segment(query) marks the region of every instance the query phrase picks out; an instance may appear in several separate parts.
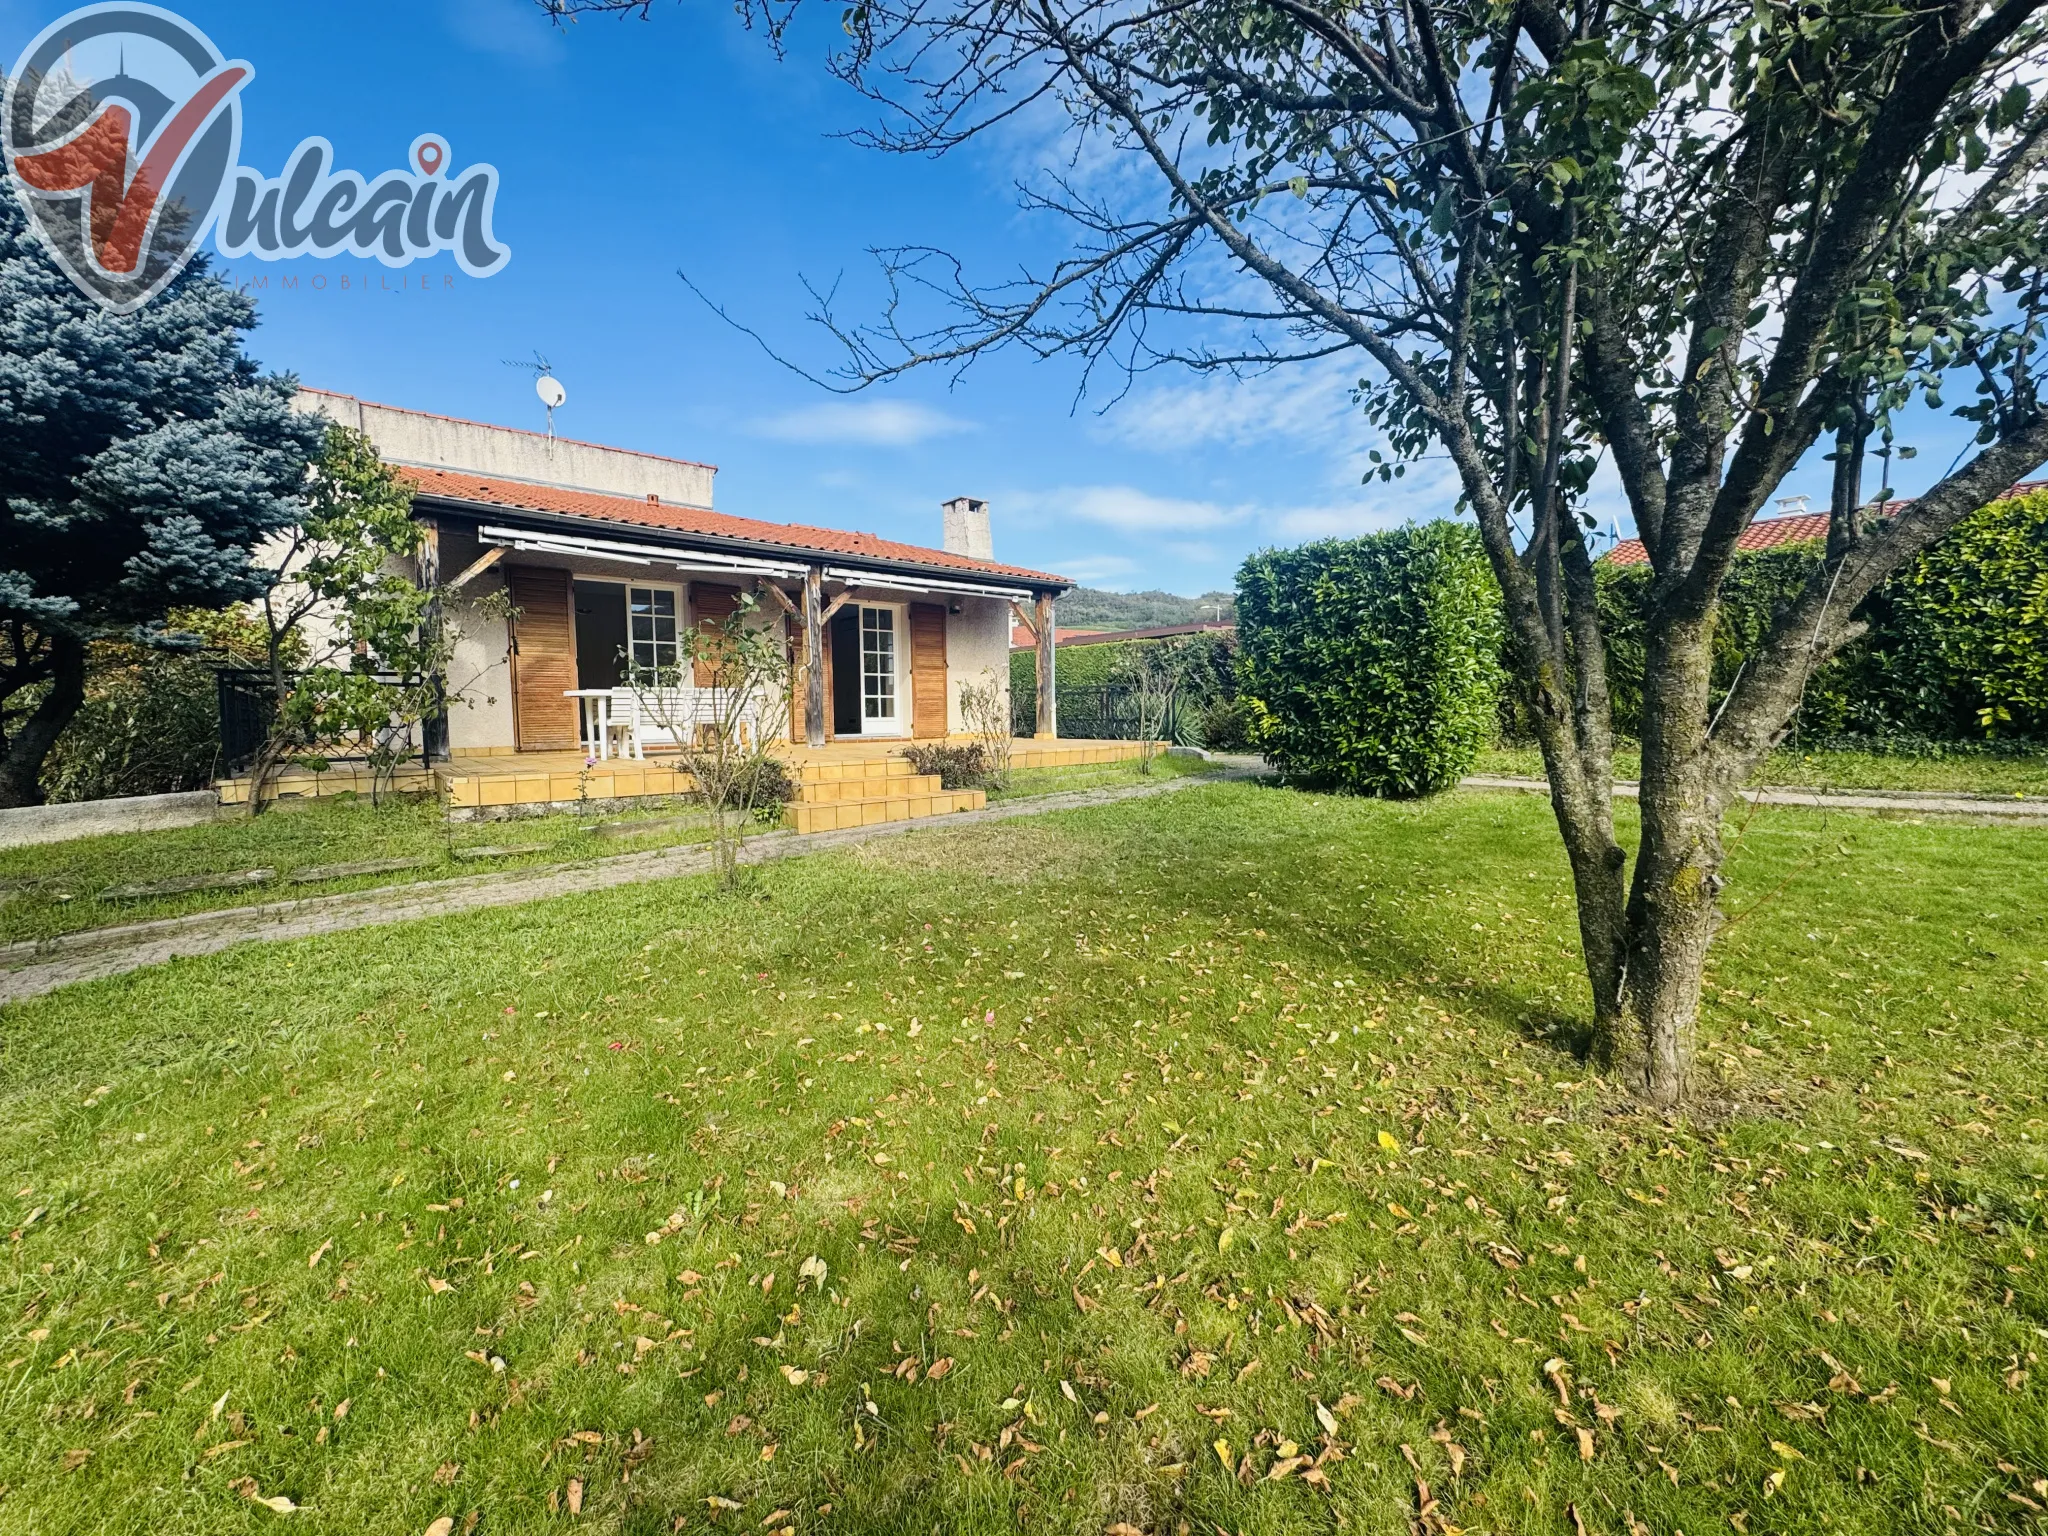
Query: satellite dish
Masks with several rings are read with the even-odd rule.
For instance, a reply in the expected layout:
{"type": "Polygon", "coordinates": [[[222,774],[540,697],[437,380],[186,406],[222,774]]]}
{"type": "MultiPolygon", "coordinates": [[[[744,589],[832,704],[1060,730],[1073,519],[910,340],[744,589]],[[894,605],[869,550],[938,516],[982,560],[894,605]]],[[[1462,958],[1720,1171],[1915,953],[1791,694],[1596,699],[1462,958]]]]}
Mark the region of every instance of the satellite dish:
{"type": "Polygon", "coordinates": [[[566,400],[566,392],[562,384],[552,376],[544,373],[536,379],[536,393],[549,412],[562,406],[566,400]]]}

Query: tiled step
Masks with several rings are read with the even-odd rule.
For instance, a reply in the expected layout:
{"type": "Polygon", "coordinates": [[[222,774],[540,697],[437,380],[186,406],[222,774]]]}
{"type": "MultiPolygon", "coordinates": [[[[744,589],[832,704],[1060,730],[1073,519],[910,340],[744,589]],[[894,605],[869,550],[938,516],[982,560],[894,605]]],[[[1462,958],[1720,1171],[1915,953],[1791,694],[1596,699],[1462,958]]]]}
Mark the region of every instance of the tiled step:
{"type": "Polygon", "coordinates": [[[472,808],[532,804],[560,804],[685,794],[693,787],[689,773],[657,760],[639,761],[614,759],[604,761],[583,772],[561,771],[487,775],[442,774],[444,799],[453,808],[472,808]]]}
{"type": "Polygon", "coordinates": [[[1018,769],[1059,768],[1132,760],[1140,755],[1139,743],[1116,741],[1093,742],[1083,745],[1065,743],[1055,746],[1037,746],[1019,740],[1012,752],[1012,767],[1018,769]]]}
{"type": "Polygon", "coordinates": [[[798,833],[820,832],[944,815],[956,812],[983,808],[987,800],[983,791],[975,790],[795,804],[790,808],[798,833]]]}
{"type": "Polygon", "coordinates": [[[880,797],[927,796],[941,792],[943,783],[938,775],[896,775],[886,778],[858,778],[833,781],[805,781],[798,785],[799,803],[815,804],[880,797]]]}
{"type": "Polygon", "coordinates": [[[800,762],[797,767],[798,782],[805,784],[838,783],[852,781],[907,778],[916,776],[913,766],[905,756],[891,755],[842,759],[816,759],[800,762]]]}

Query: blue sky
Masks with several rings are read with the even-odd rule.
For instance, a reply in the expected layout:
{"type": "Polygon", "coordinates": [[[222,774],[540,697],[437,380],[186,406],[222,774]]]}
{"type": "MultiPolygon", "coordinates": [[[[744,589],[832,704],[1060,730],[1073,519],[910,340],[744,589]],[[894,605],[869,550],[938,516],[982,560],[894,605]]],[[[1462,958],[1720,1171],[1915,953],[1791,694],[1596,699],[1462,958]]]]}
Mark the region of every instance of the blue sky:
{"type": "MultiPolygon", "coordinates": [[[[431,129],[450,139],[455,167],[488,160],[502,172],[495,228],[514,258],[492,279],[466,279],[445,256],[411,269],[412,287],[369,260],[239,266],[247,274],[326,271],[327,290],[266,297],[252,348],[267,365],[369,399],[516,426],[544,425],[530,376],[503,363],[544,352],[570,395],[556,422],[562,434],[718,464],[717,506],[739,515],[849,527],[936,544],[941,500],[964,493],[992,501],[997,557],[1120,589],[1225,587],[1249,550],[1449,513],[1456,493],[1442,465],[1424,463],[1390,488],[1360,484],[1372,435],[1347,400],[1350,369],[1324,366],[1242,383],[1154,374],[1113,406],[1107,395],[1076,401],[1076,366],[1007,357],[980,365],[956,386],[934,374],[849,398],[834,397],[778,365],[686,291],[677,268],[782,352],[823,371],[837,359],[829,338],[807,324],[804,279],[840,286],[842,311],[865,319],[879,302],[869,247],[925,243],[958,252],[974,277],[993,280],[1055,250],[1059,229],[1017,211],[1014,182],[1055,156],[1057,145],[1027,127],[946,161],[898,159],[843,141],[869,110],[821,69],[826,36],[802,37],[782,62],[724,6],[657,1],[652,21],[597,18],[556,30],[528,0],[417,0],[403,8],[185,0],[173,6],[257,71],[244,99],[243,164],[274,176],[301,137],[324,134],[341,164],[370,176],[402,165],[413,138],[431,129]]],[[[72,6],[0,0],[0,58],[72,6]]],[[[1825,466],[1809,465],[1784,488],[1826,502],[1825,466]]],[[[1899,478],[1909,493],[1938,471],[1948,455],[1928,451],[1899,478]]]]}

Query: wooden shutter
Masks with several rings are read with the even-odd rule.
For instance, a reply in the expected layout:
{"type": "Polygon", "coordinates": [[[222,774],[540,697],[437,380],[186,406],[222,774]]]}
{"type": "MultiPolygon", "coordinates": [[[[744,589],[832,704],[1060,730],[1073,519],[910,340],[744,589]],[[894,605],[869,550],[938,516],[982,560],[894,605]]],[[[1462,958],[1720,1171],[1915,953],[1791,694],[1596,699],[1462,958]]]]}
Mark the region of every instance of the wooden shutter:
{"type": "MultiPolygon", "coordinates": [[[[690,593],[693,620],[705,635],[716,635],[739,606],[741,592],[735,587],[705,583],[694,583],[690,593]]],[[[704,687],[713,684],[715,668],[705,659],[701,658],[694,663],[693,678],[697,686],[704,687]]]]}
{"type": "Polygon", "coordinates": [[[948,732],[947,609],[942,604],[912,603],[909,612],[913,735],[918,738],[943,738],[948,732]]]}
{"type": "Polygon", "coordinates": [[[514,620],[513,693],[517,746],[520,751],[571,750],[581,743],[577,704],[564,694],[577,686],[572,576],[567,570],[514,565],[506,574],[512,602],[518,612],[514,620]]]}

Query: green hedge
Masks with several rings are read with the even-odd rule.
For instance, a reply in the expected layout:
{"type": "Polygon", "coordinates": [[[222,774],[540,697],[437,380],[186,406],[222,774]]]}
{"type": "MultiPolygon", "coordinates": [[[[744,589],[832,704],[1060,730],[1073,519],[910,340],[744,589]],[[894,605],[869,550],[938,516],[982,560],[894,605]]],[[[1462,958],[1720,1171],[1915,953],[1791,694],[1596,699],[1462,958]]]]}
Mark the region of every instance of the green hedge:
{"type": "Polygon", "coordinates": [[[1284,771],[1310,784],[1398,798],[1432,793],[1456,784],[1494,733],[1502,680],[1500,598],[1475,529],[1451,522],[1432,522],[1348,541],[1324,541],[1293,550],[1261,552],[1247,561],[1237,576],[1241,693],[1249,700],[1257,746],[1284,771]]]}
{"type": "MultiPolygon", "coordinates": [[[[1856,616],[1869,627],[1864,637],[1814,672],[1795,726],[1800,737],[1900,738],[1933,742],[2048,738],[2048,491],[1999,501],[1974,514],[1870,595],[1856,616]]],[[[1739,556],[1725,584],[1714,644],[1712,679],[1714,706],[1822,560],[1822,546],[1816,542],[1739,556]]],[[[1652,577],[1648,565],[1617,567],[1597,567],[1616,731],[1627,738],[1639,735],[1643,657],[1642,611],[1652,577]]]]}

